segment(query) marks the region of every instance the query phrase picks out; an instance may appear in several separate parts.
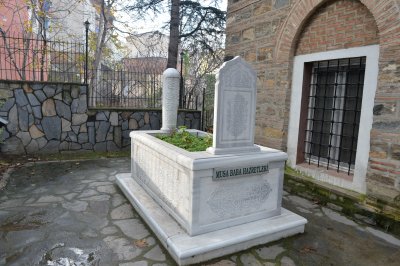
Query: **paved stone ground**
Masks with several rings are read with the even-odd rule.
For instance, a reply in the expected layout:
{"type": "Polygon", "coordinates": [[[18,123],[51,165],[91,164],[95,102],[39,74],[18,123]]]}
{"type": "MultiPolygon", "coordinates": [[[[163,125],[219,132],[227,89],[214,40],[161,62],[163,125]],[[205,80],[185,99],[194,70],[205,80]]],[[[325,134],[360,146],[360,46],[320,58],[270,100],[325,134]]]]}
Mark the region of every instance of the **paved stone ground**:
{"type": "MultiPolygon", "coordinates": [[[[175,265],[173,261],[129,204],[115,183],[115,174],[129,171],[130,163],[128,158],[121,159],[105,159],[75,162],[38,163],[27,165],[13,172],[5,189],[0,192],[0,265],[118,265],[122,266],[175,265]]],[[[309,220],[304,234],[282,240],[211,261],[202,265],[226,266],[233,265],[376,265],[399,265],[400,251],[400,240],[366,225],[358,224],[336,212],[301,198],[285,193],[283,206],[302,215],[309,220]]]]}

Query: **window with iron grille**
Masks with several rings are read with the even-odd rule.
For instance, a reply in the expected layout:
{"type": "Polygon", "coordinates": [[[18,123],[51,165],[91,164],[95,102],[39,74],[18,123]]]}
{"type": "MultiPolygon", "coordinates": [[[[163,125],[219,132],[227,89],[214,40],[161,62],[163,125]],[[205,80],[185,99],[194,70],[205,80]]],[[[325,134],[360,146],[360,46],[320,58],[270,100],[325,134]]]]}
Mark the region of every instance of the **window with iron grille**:
{"type": "Polygon", "coordinates": [[[366,57],[359,57],[355,58],[351,58],[312,62],[311,77],[309,88],[308,107],[307,113],[305,135],[304,156],[308,163],[315,163],[319,166],[325,166],[327,169],[334,168],[338,170],[345,169],[349,175],[354,168],[357,146],[364,80],[365,71],[366,57]]]}

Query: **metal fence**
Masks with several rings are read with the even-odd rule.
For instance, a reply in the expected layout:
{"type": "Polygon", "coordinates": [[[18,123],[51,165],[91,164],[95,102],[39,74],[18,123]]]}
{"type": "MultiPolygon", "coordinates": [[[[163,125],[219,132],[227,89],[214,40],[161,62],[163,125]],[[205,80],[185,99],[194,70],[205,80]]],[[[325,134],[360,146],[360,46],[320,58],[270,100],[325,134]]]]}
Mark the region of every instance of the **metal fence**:
{"type": "MultiPolygon", "coordinates": [[[[116,108],[127,108],[127,107],[139,109],[162,108],[162,72],[157,67],[152,70],[148,69],[144,72],[128,70],[105,70],[97,71],[97,74],[89,70],[90,81],[89,106],[99,108],[109,107],[116,108]]],[[[183,99],[179,106],[180,109],[193,110],[198,110],[202,108],[203,104],[203,97],[201,93],[193,93],[183,90],[179,93],[185,93],[180,99],[183,99]]]]}
{"type": "Polygon", "coordinates": [[[211,133],[213,130],[214,108],[214,90],[205,90],[203,91],[202,104],[202,130],[206,131],[211,133]]]}
{"type": "Polygon", "coordinates": [[[84,76],[87,63],[85,62],[86,48],[84,44],[75,42],[52,40],[37,38],[29,38],[20,34],[10,34],[0,31],[0,80],[25,81],[34,81],[58,83],[84,83],[84,76]]]}
{"type": "MultiPolygon", "coordinates": [[[[84,43],[36,38],[28,38],[20,34],[9,35],[0,29],[0,80],[38,82],[61,83],[87,85],[89,93],[88,98],[88,105],[92,108],[133,108],[138,109],[161,108],[162,74],[166,67],[167,62],[166,58],[155,57],[141,58],[125,58],[116,64],[118,67],[111,67],[100,64],[99,69],[92,70],[89,56],[88,43],[88,28],[86,28],[86,38],[84,43]]],[[[202,107],[202,93],[190,93],[182,88],[180,94],[180,109],[197,110],[202,107]]]]}
{"type": "Polygon", "coordinates": [[[179,108],[182,109],[193,110],[197,110],[202,107],[204,103],[203,101],[203,97],[202,92],[201,92],[197,90],[193,91],[189,90],[185,90],[184,82],[185,82],[183,77],[181,77],[181,85],[179,95],[179,108]]]}
{"type": "Polygon", "coordinates": [[[133,72],[122,70],[102,70],[97,72],[91,80],[89,99],[89,106],[94,107],[117,107],[126,108],[126,107],[143,109],[154,108],[161,108],[162,76],[160,73],[142,72],[133,72]]]}

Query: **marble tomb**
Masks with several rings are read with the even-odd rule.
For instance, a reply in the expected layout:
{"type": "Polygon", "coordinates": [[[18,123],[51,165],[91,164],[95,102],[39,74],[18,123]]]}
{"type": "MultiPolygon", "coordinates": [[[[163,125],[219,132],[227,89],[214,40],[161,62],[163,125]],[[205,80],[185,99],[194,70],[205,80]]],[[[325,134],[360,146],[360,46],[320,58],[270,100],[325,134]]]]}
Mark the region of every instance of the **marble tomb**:
{"type": "MultiPolygon", "coordinates": [[[[189,152],[156,138],[155,134],[165,133],[176,128],[176,120],[171,118],[177,115],[178,97],[163,97],[167,102],[162,102],[173,114],[164,114],[168,119],[160,131],[141,131],[131,132],[132,148],[131,153],[132,173],[121,174],[117,176],[117,183],[135,208],[179,265],[191,264],[208,260],[303,232],[306,219],[281,207],[283,186],[284,164],[288,156],[284,152],[254,144],[254,129],[256,94],[256,72],[244,61],[239,56],[221,66],[217,78],[215,104],[213,146],[202,152],[189,152]]],[[[169,68],[164,74],[163,94],[171,89],[172,84],[177,85],[177,71],[169,68]]],[[[203,135],[208,133],[195,130],[189,130],[192,134],[203,135]]]]}

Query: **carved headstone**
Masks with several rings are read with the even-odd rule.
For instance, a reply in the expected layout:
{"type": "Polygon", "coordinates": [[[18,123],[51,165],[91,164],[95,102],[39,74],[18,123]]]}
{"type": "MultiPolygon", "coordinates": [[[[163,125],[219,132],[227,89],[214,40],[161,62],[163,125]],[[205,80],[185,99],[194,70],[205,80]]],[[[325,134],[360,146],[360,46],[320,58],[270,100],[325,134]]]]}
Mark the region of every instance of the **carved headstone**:
{"type": "Polygon", "coordinates": [[[213,146],[206,150],[213,154],[230,154],[254,152],[261,150],[258,146],[254,145],[254,135],[256,102],[256,73],[251,66],[239,57],[235,58],[223,64],[217,75],[217,80],[215,92],[214,115],[214,123],[213,146]]]}
{"type": "Polygon", "coordinates": [[[178,104],[179,94],[179,87],[180,75],[177,69],[169,68],[164,71],[163,76],[162,104],[162,126],[161,130],[168,131],[176,129],[177,121],[178,104]]]}

